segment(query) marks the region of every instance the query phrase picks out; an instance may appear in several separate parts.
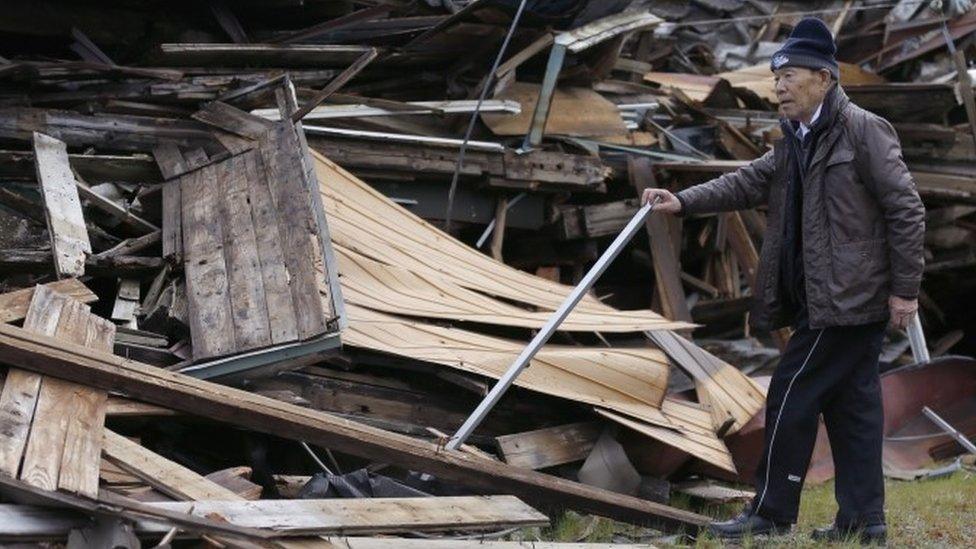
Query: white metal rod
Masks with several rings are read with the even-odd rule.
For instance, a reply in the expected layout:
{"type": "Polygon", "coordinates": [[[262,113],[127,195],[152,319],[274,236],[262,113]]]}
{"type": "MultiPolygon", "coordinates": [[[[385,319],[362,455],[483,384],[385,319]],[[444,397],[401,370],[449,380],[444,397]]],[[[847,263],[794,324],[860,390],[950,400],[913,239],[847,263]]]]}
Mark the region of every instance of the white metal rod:
{"type": "Polygon", "coordinates": [[[657,201],[642,206],[607,249],[525,348],[465,422],[451,438],[446,447],[454,450],[461,446],[480,424],[508,389],[520,373],[548,340],[573,309],[642,226],[657,201]]]}
{"type": "Polygon", "coordinates": [[[969,452],[976,455],[976,447],[964,434],[959,431],[928,407],[923,407],[923,413],[954,439],[969,452]]]}

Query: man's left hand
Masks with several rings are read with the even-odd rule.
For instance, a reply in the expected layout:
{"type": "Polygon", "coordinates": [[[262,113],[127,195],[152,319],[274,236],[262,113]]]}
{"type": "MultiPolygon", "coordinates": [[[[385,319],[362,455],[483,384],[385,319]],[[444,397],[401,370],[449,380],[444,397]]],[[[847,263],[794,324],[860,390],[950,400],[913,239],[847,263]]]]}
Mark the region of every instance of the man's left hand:
{"type": "Polygon", "coordinates": [[[890,321],[891,326],[897,329],[905,329],[914,314],[916,314],[918,307],[918,299],[906,299],[893,295],[889,297],[890,321]]]}

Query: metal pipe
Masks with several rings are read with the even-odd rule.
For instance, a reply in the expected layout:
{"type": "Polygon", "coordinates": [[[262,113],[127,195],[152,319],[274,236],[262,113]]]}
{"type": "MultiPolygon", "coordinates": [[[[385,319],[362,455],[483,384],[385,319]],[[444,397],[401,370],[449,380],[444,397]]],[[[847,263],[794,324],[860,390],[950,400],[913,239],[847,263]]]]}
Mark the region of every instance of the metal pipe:
{"type": "Polygon", "coordinates": [[[919,315],[917,313],[913,315],[906,328],[912,352],[913,358],[916,363],[925,363],[930,361],[930,354],[927,345],[926,339],[921,324],[919,315]]]}
{"type": "Polygon", "coordinates": [[[504,375],[500,378],[478,406],[446,444],[446,448],[453,449],[459,448],[480,424],[535,355],[550,338],[559,326],[642,226],[658,200],[641,207],[621,232],[535,336],[514,361],[504,375]]]}
{"type": "Polygon", "coordinates": [[[954,438],[962,447],[972,454],[976,454],[976,447],[964,434],[959,431],[928,407],[923,407],[923,413],[931,420],[935,423],[948,434],[954,438]]]}

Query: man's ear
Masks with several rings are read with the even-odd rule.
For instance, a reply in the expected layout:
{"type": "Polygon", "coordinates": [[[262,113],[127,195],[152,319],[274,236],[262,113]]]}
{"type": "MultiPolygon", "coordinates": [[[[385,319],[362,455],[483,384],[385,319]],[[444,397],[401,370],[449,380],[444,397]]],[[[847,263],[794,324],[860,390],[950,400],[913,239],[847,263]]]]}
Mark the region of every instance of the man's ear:
{"type": "Polygon", "coordinates": [[[833,77],[830,71],[826,69],[819,69],[818,73],[821,79],[821,83],[826,87],[830,86],[833,80],[833,77]]]}

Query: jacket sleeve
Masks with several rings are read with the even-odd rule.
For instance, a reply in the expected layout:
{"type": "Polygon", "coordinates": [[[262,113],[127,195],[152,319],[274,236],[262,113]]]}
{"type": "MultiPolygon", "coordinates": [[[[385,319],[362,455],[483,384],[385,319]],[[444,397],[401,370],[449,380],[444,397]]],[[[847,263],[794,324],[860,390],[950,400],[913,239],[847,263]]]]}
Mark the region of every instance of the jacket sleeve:
{"type": "Polygon", "coordinates": [[[770,182],[775,168],[774,154],[772,149],[761,157],[733,172],[725,174],[715,179],[686,189],[676,194],[682,206],[681,215],[747,209],[766,203],[768,199],[770,182]]]}
{"type": "Polygon", "coordinates": [[[861,135],[862,151],[869,176],[865,182],[881,206],[886,223],[886,236],[889,253],[892,282],[891,294],[910,299],[918,296],[924,265],[925,208],[916,190],[915,182],[903,160],[901,146],[894,128],[885,120],[876,116],[868,116],[861,135]]]}

